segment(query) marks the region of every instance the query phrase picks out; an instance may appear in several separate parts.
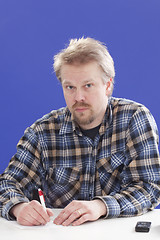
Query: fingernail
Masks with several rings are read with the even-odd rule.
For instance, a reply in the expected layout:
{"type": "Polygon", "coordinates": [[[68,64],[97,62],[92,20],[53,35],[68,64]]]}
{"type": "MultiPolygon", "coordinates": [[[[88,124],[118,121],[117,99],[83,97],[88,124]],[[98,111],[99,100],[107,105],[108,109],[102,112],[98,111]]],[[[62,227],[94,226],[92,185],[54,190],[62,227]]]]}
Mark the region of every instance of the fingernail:
{"type": "Polygon", "coordinates": [[[60,220],[59,219],[55,219],[54,222],[57,226],[58,225],[60,224],[60,220]]]}
{"type": "Polygon", "coordinates": [[[67,226],[66,222],[63,222],[62,224],[63,226],[67,226]]]}

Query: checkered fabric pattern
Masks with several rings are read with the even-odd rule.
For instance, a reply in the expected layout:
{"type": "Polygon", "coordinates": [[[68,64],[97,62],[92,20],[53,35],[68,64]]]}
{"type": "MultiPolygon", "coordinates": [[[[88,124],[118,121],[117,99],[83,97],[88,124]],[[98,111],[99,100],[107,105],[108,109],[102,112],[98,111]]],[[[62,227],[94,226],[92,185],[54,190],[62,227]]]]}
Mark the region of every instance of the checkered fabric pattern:
{"type": "Polygon", "coordinates": [[[103,120],[98,133],[94,141],[88,137],[83,135],[80,129],[72,119],[71,115],[67,107],[51,112],[35,122],[31,127],[27,128],[23,136],[20,140],[17,146],[17,152],[12,158],[6,170],[0,177],[0,215],[8,219],[13,219],[9,212],[14,205],[21,202],[27,202],[33,199],[33,192],[40,187],[44,192],[47,207],[56,208],[63,208],[73,200],[90,200],[99,198],[106,204],[107,212],[106,218],[139,215],[152,209],[160,203],[160,165],[158,147],[158,132],[157,127],[152,115],[147,108],[142,105],[129,100],[115,98],[111,97],[103,120]]]}

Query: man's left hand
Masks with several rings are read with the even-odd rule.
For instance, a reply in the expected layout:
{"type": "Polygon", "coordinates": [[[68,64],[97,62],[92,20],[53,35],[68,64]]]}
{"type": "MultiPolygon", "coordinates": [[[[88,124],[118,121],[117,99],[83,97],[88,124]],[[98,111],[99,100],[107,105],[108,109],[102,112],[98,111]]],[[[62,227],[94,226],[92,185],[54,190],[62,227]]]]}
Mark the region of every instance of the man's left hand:
{"type": "Polygon", "coordinates": [[[106,207],[102,200],[97,199],[95,200],[89,201],[85,201],[75,200],[73,201],[64,208],[58,216],[58,217],[55,218],[54,223],[58,225],[61,225],[66,226],[71,225],[76,226],[81,224],[87,221],[94,221],[100,218],[101,216],[106,215],[107,209],[106,211],[106,207]]]}

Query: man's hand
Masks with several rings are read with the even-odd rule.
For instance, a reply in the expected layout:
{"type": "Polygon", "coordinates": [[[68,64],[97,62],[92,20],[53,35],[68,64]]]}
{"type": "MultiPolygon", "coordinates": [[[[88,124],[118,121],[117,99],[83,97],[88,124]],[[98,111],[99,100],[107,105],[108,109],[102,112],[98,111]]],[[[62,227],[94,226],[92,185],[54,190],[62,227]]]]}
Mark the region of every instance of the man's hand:
{"type": "Polygon", "coordinates": [[[10,213],[14,216],[16,217],[18,223],[22,225],[28,226],[39,225],[44,225],[48,222],[50,221],[50,216],[53,216],[53,214],[51,210],[50,209],[46,209],[46,212],[44,209],[41,204],[37,201],[34,200],[28,203],[20,203],[16,205],[11,209],[10,213]]]}
{"type": "Polygon", "coordinates": [[[55,218],[54,223],[58,225],[60,225],[67,226],[71,224],[74,226],[80,225],[81,224],[87,221],[94,221],[101,217],[101,216],[106,215],[106,211],[107,212],[105,204],[101,200],[83,201],[74,200],[64,208],[58,216],[58,217],[55,218]]]}

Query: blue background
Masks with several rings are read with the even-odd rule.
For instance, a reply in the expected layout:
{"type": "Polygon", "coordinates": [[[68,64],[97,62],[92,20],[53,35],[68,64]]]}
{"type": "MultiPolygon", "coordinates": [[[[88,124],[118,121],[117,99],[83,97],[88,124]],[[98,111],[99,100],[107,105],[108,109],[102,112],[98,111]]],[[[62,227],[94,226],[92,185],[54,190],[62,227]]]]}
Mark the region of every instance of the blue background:
{"type": "Polygon", "coordinates": [[[156,120],[159,129],[160,123],[159,105],[160,101],[159,84],[160,60],[160,0],[44,0],[0,0],[0,110],[0,173],[2,173],[8,164],[9,160],[16,151],[16,145],[26,128],[36,120],[52,110],[66,105],[65,104],[61,87],[53,71],[53,56],[68,43],[70,38],[78,38],[84,36],[92,37],[105,42],[115,62],[116,74],[114,96],[128,98],[142,103],[149,108],[156,120]]]}

